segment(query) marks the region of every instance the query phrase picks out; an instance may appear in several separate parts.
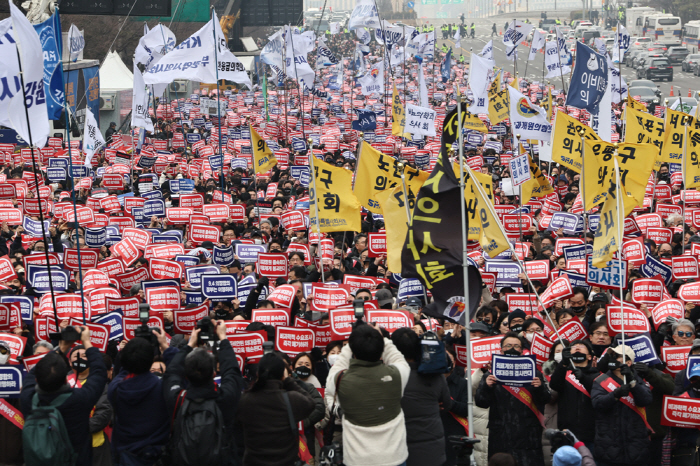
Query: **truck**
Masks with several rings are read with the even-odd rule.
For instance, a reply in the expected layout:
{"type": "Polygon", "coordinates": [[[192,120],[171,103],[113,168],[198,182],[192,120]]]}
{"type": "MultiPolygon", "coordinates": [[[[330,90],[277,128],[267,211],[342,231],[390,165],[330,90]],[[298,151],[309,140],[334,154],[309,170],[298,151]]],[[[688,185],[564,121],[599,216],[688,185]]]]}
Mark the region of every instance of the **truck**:
{"type": "Polygon", "coordinates": [[[662,13],[650,7],[634,7],[632,8],[627,8],[626,13],[626,24],[625,26],[628,32],[632,36],[642,36],[644,27],[644,17],[662,13]]]}

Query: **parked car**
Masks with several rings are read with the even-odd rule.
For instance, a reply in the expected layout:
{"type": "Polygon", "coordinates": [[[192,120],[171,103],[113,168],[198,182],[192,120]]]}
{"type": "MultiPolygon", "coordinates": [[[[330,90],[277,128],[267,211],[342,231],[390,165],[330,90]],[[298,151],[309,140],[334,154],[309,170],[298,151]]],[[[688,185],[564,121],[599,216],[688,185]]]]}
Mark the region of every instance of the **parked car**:
{"type": "Polygon", "coordinates": [[[670,46],[664,54],[667,58],[671,64],[678,63],[682,63],[686,56],[690,54],[690,52],[686,47],[670,46]]]}
{"type": "Polygon", "coordinates": [[[700,54],[690,54],[685,57],[681,63],[681,67],[682,71],[693,72],[697,66],[700,61],[700,54]]]}
{"type": "Polygon", "coordinates": [[[657,79],[664,80],[673,81],[673,68],[666,58],[651,57],[647,57],[643,65],[637,68],[637,75],[639,78],[643,78],[651,80],[657,79]]]}
{"type": "Polygon", "coordinates": [[[628,90],[628,94],[634,98],[639,97],[638,100],[646,104],[648,111],[653,114],[655,108],[660,102],[660,98],[654,92],[651,88],[647,87],[635,87],[630,84],[628,90]]]}

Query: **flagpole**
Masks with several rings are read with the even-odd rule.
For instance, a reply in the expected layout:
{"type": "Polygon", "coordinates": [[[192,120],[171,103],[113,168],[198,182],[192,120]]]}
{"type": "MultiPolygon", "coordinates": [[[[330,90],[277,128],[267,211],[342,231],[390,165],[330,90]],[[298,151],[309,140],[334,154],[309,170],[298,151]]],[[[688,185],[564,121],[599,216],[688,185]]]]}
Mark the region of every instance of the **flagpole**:
{"type": "MultiPolygon", "coordinates": [[[[622,73],[621,71],[622,67],[620,41],[620,23],[618,20],[618,25],[616,33],[616,40],[618,47],[618,52],[619,82],[620,104],[622,101],[622,73]]],[[[653,203],[653,198],[652,201],[653,203]]]]}
{"type": "Polygon", "coordinates": [[[321,268],[320,272],[323,284],[325,284],[325,274],[323,268],[323,261],[321,249],[321,233],[319,215],[318,197],[315,177],[315,165],[313,152],[311,148],[313,140],[310,137],[307,141],[309,146],[309,153],[310,155],[309,160],[311,167],[311,178],[313,185],[314,196],[313,202],[315,206],[315,217],[318,237],[317,250],[321,268]]]}
{"type": "Polygon", "coordinates": [[[585,244],[585,234],[588,230],[587,225],[587,211],[586,207],[585,184],[585,130],[581,129],[579,133],[581,140],[582,168],[579,180],[580,188],[581,195],[583,203],[583,214],[582,212],[584,223],[583,225],[584,229],[584,246],[585,244]]]}
{"type": "MultiPolygon", "coordinates": [[[[557,47],[557,54],[560,72],[562,83],[563,90],[565,94],[567,93],[566,88],[566,87],[563,75],[563,71],[561,61],[561,48],[559,42],[559,32],[558,28],[555,28],[556,34],[555,32],[557,47]]],[[[573,70],[573,65],[572,68],[573,70]]]]}
{"type": "MultiPolygon", "coordinates": [[[[225,189],[225,184],[223,168],[224,162],[224,157],[222,149],[222,137],[220,96],[218,66],[218,56],[217,51],[219,44],[217,43],[216,32],[216,28],[217,27],[212,27],[214,43],[214,48],[216,76],[217,100],[218,137],[218,143],[219,155],[221,158],[221,168],[220,172],[221,182],[222,201],[223,201],[225,189]]],[[[212,6],[211,19],[213,26],[214,26],[214,10],[212,6]]]]}
{"type": "MultiPolygon", "coordinates": [[[[518,211],[519,229],[519,239],[521,243],[523,242],[522,223],[522,208],[523,204],[522,193],[522,183],[518,185],[519,193],[519,207],[518,211]]],[[[514,151],[517,155],[515,156],[518,157],[521,155],[520,150],[520,140],[521,136],[522,135],[518,134],[513,136],[515,137],[514,144],[514,151]]],[[[528,162],[528,172],[529,170],[529,160],[528,162]]],[[[511,178],[513,175],[511,172],[511,178]]]]}
{"type": "MultiPolygon", "coordinates": [[[[619,242],[618,247],[618,256],[620,257],[618,270],[619,270],[620,317],[621,323],[621,342],[624,347],[625,343],[625,329],[624,306],[624,293],[623,295],[624,281],[625,277],[622,276],[623,271],[621,258],[622,250],[623,228],[624,221],[623,214],[624,204],[622,200],[621,180],[620,176],[618,160],[618,143],[614,144],[615,150],[613,159],[616,177],[617,216],[617,226],[619,242]]],[[[625,365],[625,353],[623,350],[622,357],[622,364],[625,365]]],[[[623,380],[625,384],[627,383],[626,376],[623,375],[623,380]]]]}
{"type": "MultiPolygon", "coordinates": [[[[460,174],[460,200],[462,244],[463,289],[465,311],[465,327],[466,349],[471,348],[470,343],[470,329],[471,325],[470,312],[469,288],[468,277],[468,251],[467,247],[468,237],[468,221],[466,213],[466,201],[464,197],[466,187],[465,180],[464,147],[463,140],[462,121],[462,101],[465,100],[464,96],[458,95],[457,107],[458,111],[458,134],[460,174]]],[[[467,381],[468,423],[468,437],[475,438],[474,432],[472,383],[471,379],[472,375],[472,364],[471,357],[467,357],[466,377],[467,381]]],[[[473,177],[473,184],[479,184],[478,180],[473,177]]]]}
{"type": "MultiPolygon", "coordinates": [[[[16,41],[15,45],[17,56],[19,72],[23,95],[23,100],[29,140],[29,144],[32,162],[32,166],[36,190],[39,214],[41,225],[43,240],[45,247],[45,257],[50,291],[56,326],[60,329],[59,325],[60,323],[56,308],[55,294],[53,284],[51,267],[48,248],[48,243],[46,237],[46,229],[44,223],[44,219],[43,210],[41,206],[41,202],[40,189],[37,172],[39,169],[36,163],[34,147],[31,129],[31,124],[29,116],[28,109],[26,102],[26,87],[24,82],[22,62],[19,50],[19,46],[16,41]]],[[[66,130],[70,132],[70,125],[66,130]]],[[[69,160],[70,158],[70,147],[69,149],[69,160]]],[[[86,319],[84,313],[82,318],[86,319]]]]}
{"type": "Polygon", "coordinates": [[[682,246],[684,251],[686,241],[685,238],[685,231],[686,219],[685,215],[686,205],[686,198],[687,184],[685,183],[686,161],[686,149],[688,133],[688,125],[689,117],[683,115],[684,134],[684,138],[682,162],[681,172],[683,173],[683,183],[682,200],[683,204],[682,209],[683,226],[682,237],[682,246]]]}
{"type": "MultiPolygon", "coordinates": [[[[301,119],[302,139],[306,137],[305,132],[305,123],[304,102],[302,90],[302,85],[298,83],[298,76],[296,62],[294,58],[295,50],[294,52],[293,32],[291,26],[289,26],[289,34],[292,47],[292,53],[294,65],[295,74],[297,81],[299,100],[301,119]]],[[[314,74],[314,82],[315,80],[315,72],[314,74]]],[[[285,49],[285,55],[286,51],[285,49]]],[[[314,85],[314,83],[311,84],[314,85]]],[[[286,54],[285,58],[286,59],[286,54]]]]}

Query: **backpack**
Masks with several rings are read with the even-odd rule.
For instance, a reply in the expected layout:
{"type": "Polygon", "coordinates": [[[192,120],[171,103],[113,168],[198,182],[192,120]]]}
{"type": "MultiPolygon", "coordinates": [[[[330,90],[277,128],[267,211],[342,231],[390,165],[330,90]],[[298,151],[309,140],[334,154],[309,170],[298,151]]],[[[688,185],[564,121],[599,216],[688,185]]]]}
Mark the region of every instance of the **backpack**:
{"type": "Polygon", "coordinates": [[[25,420],[22,436],[25,465],[30,466],[63,466],[74,465],[77,460],[77,455],[74,450],[68,435],[62,415],[57,408],[63,404],[73,393],[65,393],[58,396],[47,406],[39,406],[38,394],[34,393],[32,400],[32,410],[25,420]]]}
{"type": "Polygon", "coordinates": [[[185,399],[186,391],[182,390],[177,400],[181,405],[178,411],[176,406],[176,418],[173,424],[173,433],[169,449],[172,464],[178,466],[201,465],[214,466],[226,464],[229,460],[230,452],[227,451],[227,443],[223,416],[217,404],[215,399],[201,399],[191,400],[185,399]]]}
{"type": "Polygon", "coordinates": [[[448,370],[447,357],[444,344],[433,331],[428,331],[423,336],[421,340],[421,360],[418,369],[418,373],[423,375],[440,374],[445,374],[448,370]]]}

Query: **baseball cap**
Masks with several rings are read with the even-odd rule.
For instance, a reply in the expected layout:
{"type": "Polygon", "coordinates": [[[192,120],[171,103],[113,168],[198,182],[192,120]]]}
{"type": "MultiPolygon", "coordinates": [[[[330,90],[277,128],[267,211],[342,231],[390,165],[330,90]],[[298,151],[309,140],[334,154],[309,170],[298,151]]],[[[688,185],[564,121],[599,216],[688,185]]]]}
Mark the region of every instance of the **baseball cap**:
{"type": "Polygon", "coordinates": [[[612,349],[616,354],[620,355],[625,354],[626,358],[634,362],[635,358],[635,354],[633,350],[629,346],[625,345],[619,345],[616,347],[612,348],[612,349]]]}
{"type": "Polygon", "coordinates": [[[558,448],[553,457],[553,466],[580,466],[582,462],[582,457],[577,450],[573,447],[568,445],[558,448]]]}
{"type": "Polygon", "coordinates": [[[393,297],[392,292],[386,289],[381,289],[376,292],[375,297],[376,298],[379,305],[380,306],[387,305],[385,304],[393,303],[393,297]]]}
{"type": "Polygon", "coordinates": [[[602,293],[597,293],[592,296],[591,301],[592,302],[600,301],[601,302],[608,303],[608,299],[606,295],[605,294],[601,292],[602,293]]]}
{"type": "Polygon", "coordinates": [[[422,303],[420,299],[416,297],[409,297],[405,303],[406,308],[407,307],[413,307],[422,308],[422,303]]]}
{"type": "Polygon", "coordinates": [[[484,323],[480,322],[474,322],[469,324],[469,331],[472,332],[477,332],[475,331],[482,332],[488,335],[489,333],[489,329],[484,323]]]}

